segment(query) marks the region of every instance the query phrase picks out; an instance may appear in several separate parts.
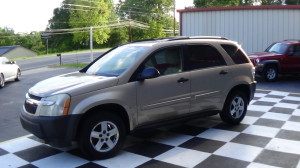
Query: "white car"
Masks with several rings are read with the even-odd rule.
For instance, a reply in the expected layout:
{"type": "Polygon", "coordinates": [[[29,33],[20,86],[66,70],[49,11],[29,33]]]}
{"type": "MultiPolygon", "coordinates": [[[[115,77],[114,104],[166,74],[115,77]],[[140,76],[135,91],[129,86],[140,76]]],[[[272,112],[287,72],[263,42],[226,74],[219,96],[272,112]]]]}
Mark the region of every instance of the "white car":
{"type": "Polygon", "coordinates": [[[0,57],[0,88],[4,87],[6,81],[11,81],[16,80],[14,81],[19,81],[21,76],[21,71],[19,67],[16,63],[15,61],[10,61],[5,57],[0,57]]]}

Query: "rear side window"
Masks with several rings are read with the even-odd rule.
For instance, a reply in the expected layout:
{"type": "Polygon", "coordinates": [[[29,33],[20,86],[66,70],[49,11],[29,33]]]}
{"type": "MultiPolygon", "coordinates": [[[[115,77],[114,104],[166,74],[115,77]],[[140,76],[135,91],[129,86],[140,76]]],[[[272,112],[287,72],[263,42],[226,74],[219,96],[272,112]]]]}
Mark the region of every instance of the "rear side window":
{"type": "Polygon", "coordinates": [[[246,55],[237,47],[233,45],[222,44],[221,47],[222,45],[222,47],[232,59],[233,60],[235,64],[240,64],[249,63],[249,60],[248,60],[246,55]]]}
{"type": "Polygon", "coordinates": [[[207,45],[190,45],[188,46],[189,56],[188,58],[189,62],[190,70],[206,68],[210,67],[221,66],[226,65],[226,64],[222,56],[217,49],[211,46],[207,45]]]}

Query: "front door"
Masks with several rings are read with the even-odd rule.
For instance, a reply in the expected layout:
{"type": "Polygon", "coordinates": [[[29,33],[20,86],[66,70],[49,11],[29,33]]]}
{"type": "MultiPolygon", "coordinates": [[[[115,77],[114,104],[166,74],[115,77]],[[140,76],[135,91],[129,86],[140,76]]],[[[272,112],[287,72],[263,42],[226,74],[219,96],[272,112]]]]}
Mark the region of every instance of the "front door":
{"type": "Polygon", "coordinates": [[[182,51],[181,47],[173,47],[169,48],[165,48],[158,51],[151,55],[145,62],[141,67],[153,67],[159,70],[160,76],[156,78],[146,80],[137,82],[137,94],[138,116],[138,121],[140,125],[150,123],[153,121],[157,121],[166,119],[170,119],[185,114],[189,112],[190,100],[190,79],[189,72],[184,72],[183,65],[182,51]]]}
{"type": "Polygon", "coordinates": [[[300,45],[292,45],[288,50],[288,52],[283,60],[283,64],[282,68],[283,72],[294,73],[299,73],[300,71],[300,45]]]}

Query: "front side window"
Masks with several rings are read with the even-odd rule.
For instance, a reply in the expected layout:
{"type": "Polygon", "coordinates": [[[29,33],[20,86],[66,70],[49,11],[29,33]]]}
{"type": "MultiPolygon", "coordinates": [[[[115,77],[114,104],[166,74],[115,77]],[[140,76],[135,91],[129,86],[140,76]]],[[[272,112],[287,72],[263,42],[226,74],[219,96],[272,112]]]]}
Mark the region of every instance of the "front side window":
{"type": "Polygon", "coordinates": [[[95,75],[104,76],[118,76],[122,74],[124,72],[130,67],[135,64],[136,60],[146,52],[147,52],[150,47],[148,46],[128,46],[124,45],[126,46],[121,46],[111,51],[105,55],[97,61],[87,69],[86,73],[95,75]]]}
{"type": "Polygon", "coordinates": [[[207,45],[189,45],[188,48],[189,53],[188,56],[189,63],[190,69],[191,70],[206,68],[210,67],[221,66],[226,65],[226,64],[222,56],[217,49],[211,46],[207,45]]]}
{"type": "Polygon", "coordinates": [[[222,47],[232,59],[233,60],[235,64],[240,64],[249,63],[249,60],[248,60],[246,55],[237,47],[233,45],[223,44],[221,45],[222,47]]]}
{"type": "Polygon", "coordinates": [[[300,56],[300,45],[292,45],[289,49],[289,54],[295,56],[300,56]]]}
{"type": "Polygon", "coordinates": [[[289,45],[288,44],[280,43],[274,43],[266,49],[266,52],[271,52],[279,54],[284,54],[286,51],[289,45]]]}
{"type": "Polygon", "coordinates": [[[180,52],[181,51],[180,47],[171,47],[173,48],[169,48],[163,49],[155,53],[144,63],[144,67],[152,67],[157,68],[161,75],[175,74],[174,73],[182,72],[182,60],[180,52]]]}

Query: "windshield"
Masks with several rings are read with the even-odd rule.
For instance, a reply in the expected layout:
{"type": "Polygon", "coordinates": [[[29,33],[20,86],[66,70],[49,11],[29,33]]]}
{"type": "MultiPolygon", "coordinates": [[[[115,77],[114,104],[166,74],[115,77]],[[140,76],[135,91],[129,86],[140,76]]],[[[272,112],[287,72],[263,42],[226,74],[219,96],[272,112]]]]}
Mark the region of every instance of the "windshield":
{"type": "Polygon", "coordinates": [[[271,52],[280,54],[284,54],[288,47],[288,44],[280,43],[275,43],[273,44],[266,49],[266,52],[271,52]]]}
{"type": "Polygon", "coordinates": [[[88,68],[86,72],[88,74],[90,74],[102,76],[118,76],[120,75],[135,63],[137,59],[147,51],[149,47],[145,46],[132,46],[124,45],[126,46],[121,46],[111,51],[105,55],[88,68]]]}

